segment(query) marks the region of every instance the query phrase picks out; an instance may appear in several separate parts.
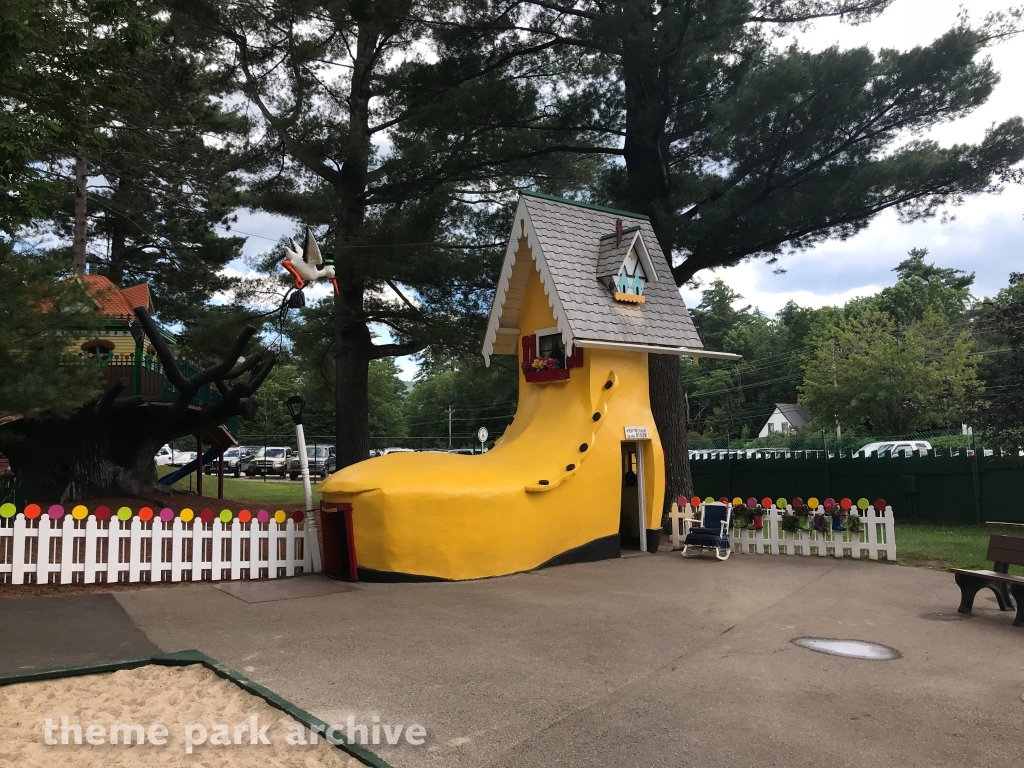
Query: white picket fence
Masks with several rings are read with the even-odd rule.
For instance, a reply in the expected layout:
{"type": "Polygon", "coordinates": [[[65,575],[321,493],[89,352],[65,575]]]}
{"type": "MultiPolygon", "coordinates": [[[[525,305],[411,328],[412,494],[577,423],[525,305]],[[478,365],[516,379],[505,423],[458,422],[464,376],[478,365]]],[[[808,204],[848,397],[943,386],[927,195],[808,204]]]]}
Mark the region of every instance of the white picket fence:
{"type": "Polygon", "coordinates": [[[115,518],[99,522],[93,515],[77,521],[70,514],[53,521],[45,514],[31,521],[20,514],[0,521],[0,584],[69,584],[206,581],[285,577],[313,571],[312,550],[319,543],[306,541],[305,521],[297,524],[290,518],[282,525],[274,521],[242,523],[237,517],[226,525],[217,519],[205,524],[197,518],[185,524],[179,517],[167,522],[158,519],[143,522],[137,515],[126,522],[115,518]]]}
{"type": "MultiPolygon", "coordinates": [[[[800,530],[792,533],[781,530],[782,511],[793,512],[789,505],[783,511],[773,506],[762,515],[763,530],[735,529],[729,531],[732,552],[743,553],[794,555],[861,559],[866,554],[869,559],[878,561],[880,552],[889,562],[896,559],[894,518],[891,505],[878,512],[871,505],[865,510],[853,510],[859,515],[862,529],[859,533],[826,530],[821,532],[800,530]]],[[[695,510],[688,505],[677,512],[674,504],[672,516],[678,518],[673,523],[673,549],[679,549],[682,545],[678,521],[685,519],[687,511],[691,517],[700,517],[700,509],[695,510]]]]}

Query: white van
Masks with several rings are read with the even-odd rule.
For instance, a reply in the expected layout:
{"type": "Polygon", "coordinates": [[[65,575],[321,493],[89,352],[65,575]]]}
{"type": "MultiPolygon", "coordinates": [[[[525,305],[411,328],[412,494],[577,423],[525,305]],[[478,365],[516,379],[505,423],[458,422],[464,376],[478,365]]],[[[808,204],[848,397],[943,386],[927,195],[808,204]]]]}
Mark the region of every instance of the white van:
{"type": "Polygon", "coordinates": [[[933,448],[929,441],[913,440],[911,441],[897,441],[875,442],[864,445],[853,455],[866,457],[874,454],[880,457],[908,457],[914,455],[924,456],[933,448]]]}

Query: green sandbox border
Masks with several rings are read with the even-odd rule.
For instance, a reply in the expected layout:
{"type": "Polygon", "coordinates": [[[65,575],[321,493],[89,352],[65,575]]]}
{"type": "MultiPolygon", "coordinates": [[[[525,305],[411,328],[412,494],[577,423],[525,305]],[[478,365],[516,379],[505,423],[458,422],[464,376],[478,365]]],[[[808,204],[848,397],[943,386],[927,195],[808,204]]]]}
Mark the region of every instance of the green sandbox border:
{"type": "MultiPolygon", "coordinates": [[[[152,664],[167,666],[182,666],[201,664],[223,678],[230,680],[244,690],[289,715],[309,728],[316,726],[325,732],[328,724],[262,686],[196,649],[177,652],[117,661],[106,661],[87,664],[37,669],[8,673],[0,673],[0,687],[14,684],[133,669],[152,664]]],[[[393,768],[389,764],[373,753],[339,736],[341,742],[335,745],[370,768],[393,768]]]]}

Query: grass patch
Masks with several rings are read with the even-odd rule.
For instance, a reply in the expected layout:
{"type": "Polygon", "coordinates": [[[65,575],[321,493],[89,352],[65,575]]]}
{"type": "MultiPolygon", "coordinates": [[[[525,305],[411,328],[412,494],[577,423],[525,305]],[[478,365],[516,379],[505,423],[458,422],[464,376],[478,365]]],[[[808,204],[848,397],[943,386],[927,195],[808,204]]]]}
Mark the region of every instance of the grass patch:
{"type": "MultiPolygon", "coordinates": [[[[224,476],[224,498],[235,501],[258,502],[285,504],[304,504],[303,485],[301,481],[289,481],[285,482],[265,481],[261,478],[238,478],[224,476]]],[[[203,490],[205,496],[215,496],[217,491],[217,475],[206,475],[203,480],[203,490]]],[[[175,483],[172,487],[177,490],[196,490],[196,476],[191,475],[175,483]]],[[[319,479],[313,481],[313,503],[317,505],[321,496],[316,490],[319,479]]],[[[159,476],[163,476],[179,468],[162,466],[157,468],[159,476]]]]}
{"type": "MultiPolygon", "coordinates": [[[[954,568],[975,569],[992,569],[992,563],[986,559],[989,537],[993,535],[1024,537],[1024,527],[987,525],[981,526],[951,525],[916,523],[897,523],[896,530],[897,562],[912,565],[918,565],[946,570],[954,568]]],[[[1011,566],[1010,573],[1024,576],[1024,567],[1011,566]]]]}

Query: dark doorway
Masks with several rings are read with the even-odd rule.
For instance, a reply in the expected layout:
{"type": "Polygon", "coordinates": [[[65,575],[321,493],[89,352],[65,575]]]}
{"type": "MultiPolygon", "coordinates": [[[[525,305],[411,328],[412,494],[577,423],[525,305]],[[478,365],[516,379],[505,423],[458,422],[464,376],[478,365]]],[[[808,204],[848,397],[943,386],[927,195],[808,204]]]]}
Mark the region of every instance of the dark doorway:
{"type": "Polygon", "coordinates": [[[631,441],[621,443],[621,490],[620,513],[620,547],[633,551],[640,551],[642,529],[640,521],[642,500],[641,493],[642,458],[639,451],[640,443],[631,441]]]}

